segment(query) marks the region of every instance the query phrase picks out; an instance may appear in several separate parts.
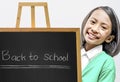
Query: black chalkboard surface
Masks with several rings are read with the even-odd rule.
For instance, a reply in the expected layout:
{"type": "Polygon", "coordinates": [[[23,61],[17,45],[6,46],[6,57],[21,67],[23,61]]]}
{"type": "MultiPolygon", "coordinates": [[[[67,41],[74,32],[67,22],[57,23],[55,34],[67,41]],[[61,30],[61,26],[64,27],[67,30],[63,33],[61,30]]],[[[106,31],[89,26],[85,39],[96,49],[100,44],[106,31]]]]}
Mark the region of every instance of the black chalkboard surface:
{"type": "Polygon", "coordinates": [[[78,28],[52,28],[48,29],[44,28],[43,29],[39,28],[31,29],[33,28],[22,28],[18,29],[12,28],[7,28],[5,29],[0,29],[0,82],[81,82],[80,63],[80,29],[78,28]]]}

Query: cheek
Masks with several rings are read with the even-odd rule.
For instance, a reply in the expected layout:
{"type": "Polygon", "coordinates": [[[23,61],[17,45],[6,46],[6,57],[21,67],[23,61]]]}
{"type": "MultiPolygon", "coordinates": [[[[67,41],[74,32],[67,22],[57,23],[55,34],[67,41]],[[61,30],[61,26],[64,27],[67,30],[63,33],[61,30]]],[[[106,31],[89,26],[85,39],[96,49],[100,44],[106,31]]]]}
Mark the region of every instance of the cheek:
{"type": "Polygon", "coordinates": [[[108,31],[104,32],[102,30],[101,35],[102,39],[104,39],[104,40],[109,36],[111,32],[108,31]]]}
{"type": "Polygon", "coordinates": [[[87,22],[86,25],[85,25],[82,33],[83,33],[84,36],[89,28],[87,22]]]}
{"type": "Polygon", "coordinates": [[[85,38],[86,32],[86,30],[88,29],[84,28],[82,33],[84,38],[85,38]]]}

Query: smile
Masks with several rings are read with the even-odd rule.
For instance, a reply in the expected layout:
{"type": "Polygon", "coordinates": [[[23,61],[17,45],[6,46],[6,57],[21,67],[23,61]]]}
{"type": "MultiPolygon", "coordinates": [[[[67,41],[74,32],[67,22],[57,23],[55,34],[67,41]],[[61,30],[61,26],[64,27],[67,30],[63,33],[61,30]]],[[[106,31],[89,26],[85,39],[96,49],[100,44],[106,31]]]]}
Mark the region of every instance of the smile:
{"type": "Polygon", "coordinates": [[[99,38],[96,34],[89,32],[87,32],[88,36],[88,38],[92,40],[96,39],[100,39],[99,38]]]}

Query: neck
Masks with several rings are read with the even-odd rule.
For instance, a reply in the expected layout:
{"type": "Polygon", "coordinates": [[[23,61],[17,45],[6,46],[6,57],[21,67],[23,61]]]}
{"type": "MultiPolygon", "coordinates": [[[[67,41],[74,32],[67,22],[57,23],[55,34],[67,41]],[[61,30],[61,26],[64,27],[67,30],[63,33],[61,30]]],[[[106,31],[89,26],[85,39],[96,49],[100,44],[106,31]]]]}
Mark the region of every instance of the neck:
{"type": "Polygon", "coordinates": [[[87,43],[85,45],[85,50],[87,51],[95,47],[96,47],[96,45],[92,45],[87,43]]]}

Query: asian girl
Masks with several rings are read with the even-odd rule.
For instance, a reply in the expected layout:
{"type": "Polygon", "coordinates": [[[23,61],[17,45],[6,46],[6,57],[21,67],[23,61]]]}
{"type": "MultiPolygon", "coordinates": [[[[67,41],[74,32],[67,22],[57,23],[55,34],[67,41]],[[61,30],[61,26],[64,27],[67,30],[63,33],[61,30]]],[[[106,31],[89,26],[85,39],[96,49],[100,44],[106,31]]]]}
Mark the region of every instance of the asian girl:
{"type": "Polygon", "coordinates": [[[82,40],[81,44],[82,48],[81,51],[82,69],[82,82],[114,82],[115,78],[115,64],[113,58],[113,56],[117,55],[120,49],[120,27],[118,18],[115,13],[113,9],[107,6],[101,6],[94,9],[88,13],[88,14],[83,21],[82,26],[81,34],[82,40]]]}

